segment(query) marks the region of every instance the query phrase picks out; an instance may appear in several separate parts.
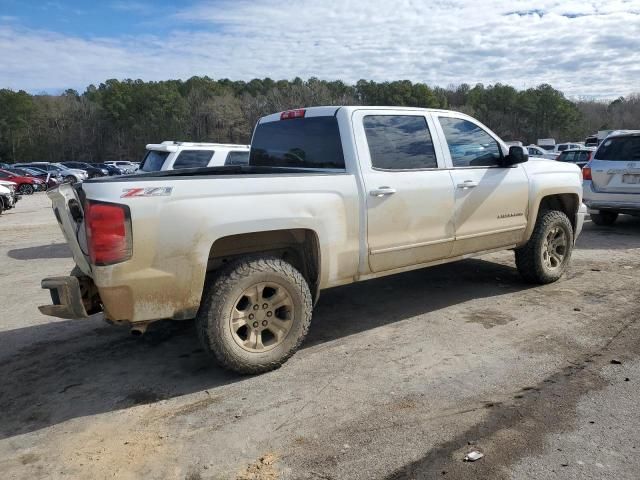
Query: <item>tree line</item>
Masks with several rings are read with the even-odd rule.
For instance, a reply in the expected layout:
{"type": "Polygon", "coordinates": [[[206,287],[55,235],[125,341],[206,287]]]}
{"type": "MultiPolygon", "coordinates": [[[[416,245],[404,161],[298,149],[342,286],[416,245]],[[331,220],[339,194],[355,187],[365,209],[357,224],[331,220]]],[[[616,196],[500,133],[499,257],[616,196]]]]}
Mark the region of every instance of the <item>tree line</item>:
{"type": "Polygon", "coordinates": [[[521,91],[503,84],[473,86],[465,84],[444,88],[408,81],[377,82],[361,80],[354,85],[314,78],[288,80],[256,79],[249,81],[216,80],[206,77],[193,77],[185,81],[173,80],[154,82],[110,79],[97,86],[91,85],[82,93],[70,89],[59,95],[31,94],[24,91],[0,90],[0,161],[11,163],[25,161],[76,161],[139,160],[147,143],[158,143],[165,140],[200,141],[227,143],[249,143],[253,127],[259,117],[270,113],[304,106],[327,105],[387,105],[453,109],[472,115],[490,127],[504,139],[535,143],[538,138],[551,137],[559,141],[581,140],[597,130],[613,128],[640,128],[640,95],[621,97],[614,101],[570,100],[547,83],[521,91]]]}

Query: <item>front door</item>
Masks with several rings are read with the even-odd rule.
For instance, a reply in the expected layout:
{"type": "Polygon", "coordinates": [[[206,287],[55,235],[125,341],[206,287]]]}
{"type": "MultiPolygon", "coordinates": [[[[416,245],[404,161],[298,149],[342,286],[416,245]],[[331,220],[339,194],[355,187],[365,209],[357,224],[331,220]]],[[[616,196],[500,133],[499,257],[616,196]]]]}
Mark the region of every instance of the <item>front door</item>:
{"type": "Polygon", "coordinates": [[[454,233],[452,214],[454,207],[453,186],[450,175],[437,155],[432,140],[430,120],[423,112],[408,111],[398,113],[382,110],[359,110],[354,113],[353,123],[356,135],[356,142],[365,186],[367,226],[368,256],[370,271],[380,272],[429,262],[448,257],[453,247],[454,233]]]}
{"type": "Polygon", "coordinates": [[[513,245],[521,241],[527,224],[528,204],[528,179],[522,165],[507,167],[500,167],[500,160],[506,153],[494,135],[478,124],[465,117],[458,117],[454,114],[437,114],[438,132],[446,142],[445,155],[450,163],[453,182],[455,189],[455,242],[452,255],[456,256],[513,245]]]}

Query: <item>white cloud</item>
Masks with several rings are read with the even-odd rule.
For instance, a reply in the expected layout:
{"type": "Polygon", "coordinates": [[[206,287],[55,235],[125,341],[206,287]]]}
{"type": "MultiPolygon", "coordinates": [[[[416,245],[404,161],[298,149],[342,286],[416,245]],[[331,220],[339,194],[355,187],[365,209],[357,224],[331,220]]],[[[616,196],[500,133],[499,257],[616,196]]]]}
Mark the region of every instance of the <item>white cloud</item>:
{"type": "Polygon", "coordinates": [[[407,79],[443,86],[453,83],[507,83],[522,88],[549,83],[570,95],[615,97],[637,91],[640,72],[640,0],[610,0],[600,3],[569,0],[512,1],[504,0],[431,0],[368,1],[338,0],[286,2],[282,0],[233,1],[198,4],[161,21],[174,22],[177,28],[167,35],[122,37],[111,39],[84,39],[47,32],[22,29],[13,24],[0,25],[0,52],[4,60],[0,75],[0,87],[30,89],[81,87],[110,78],[139,78],[151,80],[207,75],[217,78],[248,79],[256,77],[286,78],[314,76],[353,82],[361,78],[379,80],[407,79]]]}

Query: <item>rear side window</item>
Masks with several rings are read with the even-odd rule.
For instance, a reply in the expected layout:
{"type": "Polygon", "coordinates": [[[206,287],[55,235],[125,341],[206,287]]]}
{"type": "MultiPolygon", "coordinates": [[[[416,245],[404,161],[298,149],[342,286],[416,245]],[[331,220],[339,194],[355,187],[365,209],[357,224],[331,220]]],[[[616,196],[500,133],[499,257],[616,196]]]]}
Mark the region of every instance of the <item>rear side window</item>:
{"type": "Polygon", "coordinates": [[[345,169],[345,164],[337,119],[333,116],[322,116],[318,117],[288,119],[258,124],[252,140],[249,164],[256,166],[289,167],[323,169],[345,169]]]}
{"type": "Polygon", "coordinates": [[[576,155],[575,162],[587,162],[589,159],[589,152],[585,151],[579,151],[581,152],[577,152],[576,155]]]}
{"type": "Polygon", "coordinates": [[[224,165],[247,165],[249,162],[249,151],[230,151],[226,157],[224,165]]]}
{"type": "Polygon", "coordinates": [[[501,150],[496,140],[480,127],[469,121],[462,119],[446,117],[440,117],[439,120],[446,138],[454,167],[483,166],[494,166],[499,165],[501,158],[501,150]]]}
{"type": "Polygon", "coordinates": [[[363,122],[372,162],[372,167],[390,170],[402,170],[432,168],[438,168],[432,140],[425,118],[421,116],[372,115],[364,117],[363,122]]]}
{"type": "MultiPolygon", "coordinates": [[[[140,170],[147,172],[160,171],[166,159],[170,152],[160,152],[162,151],[148,150],[143,160],[140,170]]],[[[116,165],[121,166],[125,166],[124,162],[116,162],[116,165]]]]}
{"type": "Polygon", "coordinates": [[[618,161],[631,161],[640,160],[640,136],[629,136],[627,137],[615,137],[606,139],[600,146],[597,151],[595,158],[599,160],[618,161]]]}
{"type": "Polygon", "coordinates": [[[566,162],[575,162],[575,158],[576,152],[571,151],[569,152],[565,152],[561,154],[558,158],[559,161],[566,162]]]}
{"type": "Polygon", "coordinates": [[[202,167],[206,167],[213,156],[214,152],[213,151],[189,150],[183,150],[179,155],[173,165],[173,169],[195,168],[202,167]]]}

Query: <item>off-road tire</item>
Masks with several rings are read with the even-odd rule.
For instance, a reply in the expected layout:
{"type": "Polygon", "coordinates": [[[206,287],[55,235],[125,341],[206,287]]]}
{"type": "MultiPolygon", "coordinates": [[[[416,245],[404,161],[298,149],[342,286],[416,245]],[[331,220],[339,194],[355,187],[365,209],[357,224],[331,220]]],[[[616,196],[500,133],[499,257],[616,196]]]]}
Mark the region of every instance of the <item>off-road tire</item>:
{"type": "Polygon", "coordinates": [[[618,212],[602,211],[597,214],[593,213],[589,215],[593,223],[599,226],[610,226],[614,224],[618,216],[618,212]]]}
{"type": "Polygon", "coordinates": [[[200,341],[205,351],[213,355],[221,365],[228,369],[244,374],[257,374],[278,368],[295,353],[303,341],[308,331],[312,316],[312,297],[307,283],[301,273],[290,264],[279,258],[271,256],[255,256],[236,261],[224,267],[206,282],[201,304],[196,320],[197,329],[200,341]],[[294,312],[290,329],[283,340],[270,350],[263,352],[249,352],[240,347],[234,338],[230,324],[230,317],[234,304],[245,289],[262,282],[276,282],[285,288],[293,302],[294,312]]]}
{"type": "Polygon", "coordinates": [[[546,210],[539,213],[534,230],[528,242],[522,247],[515,250],[515,259],[517,268],[521,276],[529,283],[544,284],[555,282],[561,277],[569,263],[573,249],[574,237],[573,228],[569,219],[565,213],[555,210],[546,210]],[[543,252],[545,240],[552,229],[557,227],[563,229],[567,240],[566,252],[563,260],[558,268],[551,269],[546,266],[543,257],[543,252]]]}

